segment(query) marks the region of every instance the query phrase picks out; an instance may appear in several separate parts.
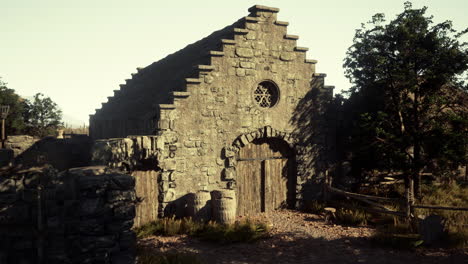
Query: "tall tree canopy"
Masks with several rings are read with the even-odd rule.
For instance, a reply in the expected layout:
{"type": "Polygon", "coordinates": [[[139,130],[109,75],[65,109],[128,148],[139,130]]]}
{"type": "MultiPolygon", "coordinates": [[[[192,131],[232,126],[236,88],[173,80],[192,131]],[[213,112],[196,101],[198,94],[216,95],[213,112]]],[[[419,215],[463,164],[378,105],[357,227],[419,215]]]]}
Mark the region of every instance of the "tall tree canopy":
{"type": "Polygon", "coordinates": [[[26,106],[26,110],[24,114],[25,124],[26,122],[28,134],[42,137],[49,135],[54,135],[58,127],[62,124],[61,120],[62,116],[62,112],[58,107],[58,105],[49,98],[38,92],[31,101],[27,101],[26,106]]]}
{"type": "Polygon", "coordinates": [[[434,24],[431,16],[425,16],[427,8],[413,9],[411,3],[406,2],[404,11],[386,25],[384,14],[375,14],[372,20],[356,31],[353,43],[349,49],[344,63],[345,73],[354,86],[349,90],[350,98],[347,104],[354,107],[354,133],[351,144],[361,149],[355,149],[355,158],[359,160],[359,153],[364,156],[372,152],[374,163],[367,166],[385,166],[405,172],[407,179],[419,179],[420,172],[427,167],[437,167],[441,169],[465,164],[468,140],[467,127],[467,86],[466,79],[468,67],[468,54],[467,43],[460,40],[468,29],[458,32],[454,30],[450,21],[434,24]]]}
{"type": "Polygon", "coordinates": [[[8,88],[6,83],[2,81],[0,76],[0,105],[6,105],[10,106],[7,118],[5,121],[5,127],[7,135],[15,134],[19,134],[23,133],[25,126],[23,118],[23,114],[25,109],[25,100],[15,93],[13,89],[8,88]]]}

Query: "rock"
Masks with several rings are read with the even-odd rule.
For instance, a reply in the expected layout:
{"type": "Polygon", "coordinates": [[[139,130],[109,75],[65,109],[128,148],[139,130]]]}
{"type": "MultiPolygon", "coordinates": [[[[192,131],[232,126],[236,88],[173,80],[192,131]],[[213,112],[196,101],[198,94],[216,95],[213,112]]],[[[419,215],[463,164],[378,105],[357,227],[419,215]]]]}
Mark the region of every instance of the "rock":
{"type": "Polygon", "coordinates": [[[420,222],[419,227],[421,237],[425,244],[429,244],[430,245],[436,243],[441,239],[445,232],[445,220],[443,217],[436,215],[430,215],[420,222]]]}

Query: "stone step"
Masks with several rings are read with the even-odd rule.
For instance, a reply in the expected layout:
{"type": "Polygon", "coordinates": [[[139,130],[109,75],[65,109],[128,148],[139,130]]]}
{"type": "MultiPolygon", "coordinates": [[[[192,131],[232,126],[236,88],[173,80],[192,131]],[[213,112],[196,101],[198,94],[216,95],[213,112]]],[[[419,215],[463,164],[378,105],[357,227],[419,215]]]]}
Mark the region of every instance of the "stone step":
{"type": "Polygon", "coordinates": [[[285,39],[298,40],[299,38],[299,36],[297,35],[286,34],[284,37],[285,39]]]}
{"type": "Polygon", "coordinates": [[[196,69],[200,71],[210,71],[215,70],[215,66],[211,65],[199,65],[195,66],[196,69]]]}
{"type": "Polygon", "coordinates": [[[202,80],[198,78],[186,78],[185,80],[187,84],[198,84],[202,82],[202,80]]]}
{"type": "Polygon", "coordinates": [[[289,24],[289,22],[281,21],[276,21],[273,23],[279,26],[288,26],[289,24]]]}
{"type": "Polygon", "coordinates": [[[305,63],[315,64],[319,61],[312,59],[307,59],[306,58],[305,63]]]}
{"type": "Polygon", "coordinates": [[[219,56],[224,56],[225,53],[222,51],[209,51],[209,55],[212,56],[221,57],[219,56]]]}
{"type": "Polygon", "coordinates": [[[223,39],[220,41],[224,44],[229,45],[235,45],[236,41],[232,39],[223,39]]]}
{"type": "Polygon", "coordinates": [[[309,49],[310,48],[304,47],[295,47],[294,50],[300,52],[307,52],[309,49]]]}
{"type": "Polygon", "coordinates": [[[250,30],[239,28],[234,28],[234,33],[237,34],[247,34],[249,31],[250,30]]]}

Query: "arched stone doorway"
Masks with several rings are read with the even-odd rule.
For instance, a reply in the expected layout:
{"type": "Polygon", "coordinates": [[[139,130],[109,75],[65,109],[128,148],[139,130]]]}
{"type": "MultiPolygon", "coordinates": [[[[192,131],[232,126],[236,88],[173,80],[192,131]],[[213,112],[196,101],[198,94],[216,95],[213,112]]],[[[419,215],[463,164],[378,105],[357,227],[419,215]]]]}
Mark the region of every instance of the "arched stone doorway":
{"type": "Polygon", "coordinates": [[[236,158],[237,160],[236,172],[237,215],[254,215],[263,212],[267,212],[281,208],[292,208],[295,206],[296,192],[296,164],[294,150],[283,140],[279,138],[257,138],[240,148],[236,158]]]}

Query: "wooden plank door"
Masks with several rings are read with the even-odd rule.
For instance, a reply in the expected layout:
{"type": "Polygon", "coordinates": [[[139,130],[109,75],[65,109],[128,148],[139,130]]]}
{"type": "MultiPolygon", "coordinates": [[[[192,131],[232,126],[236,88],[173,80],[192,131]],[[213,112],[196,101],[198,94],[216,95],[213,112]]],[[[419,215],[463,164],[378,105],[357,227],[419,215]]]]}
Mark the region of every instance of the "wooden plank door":
{"type": "Polygon", "coordinates": [[[136,215],[134,221],[134,227],[138,227],[153,221],[157,220],[159,202],[158,204],[158,184],[157,180],[160,172],[158,171],[149,170],[147,171],[135,171],[131,174],[135,179],[135,186],[136,196],[142,199],[142,201],[136,205],[136,215]]]}
{"type": "Polygon", "coordinates": [[[274,141],[258,140],[242,148],[239,152],[237,170],[237,209],[238,215],[253,215],[264,212],[275,210],[287,204],[289,195],[295,196],[290,191],[295,192],[290,187],[292,182],[291,178],[295,177],[295,173],[291,173],[288,151],[283,144],[274,141]]]}
{"type": "Polygon", "coordinates": [[[266,212],[272,211],[284,207],[286,207],[287,203],[288,185],[287,161],[286,157],[281,159],[266,159],[264,162],[264,168],[265,194],[264,200],[266,212]]]}
{"type": "Polygon", "coordinates": [[[261,211],[262,205],[262,197],[260,161],[253,160],[251,161],[247,161],[239,162],[237,168],[237,190],[236,194],[237,198],[237,215],[254,215],[261,211]]]}

